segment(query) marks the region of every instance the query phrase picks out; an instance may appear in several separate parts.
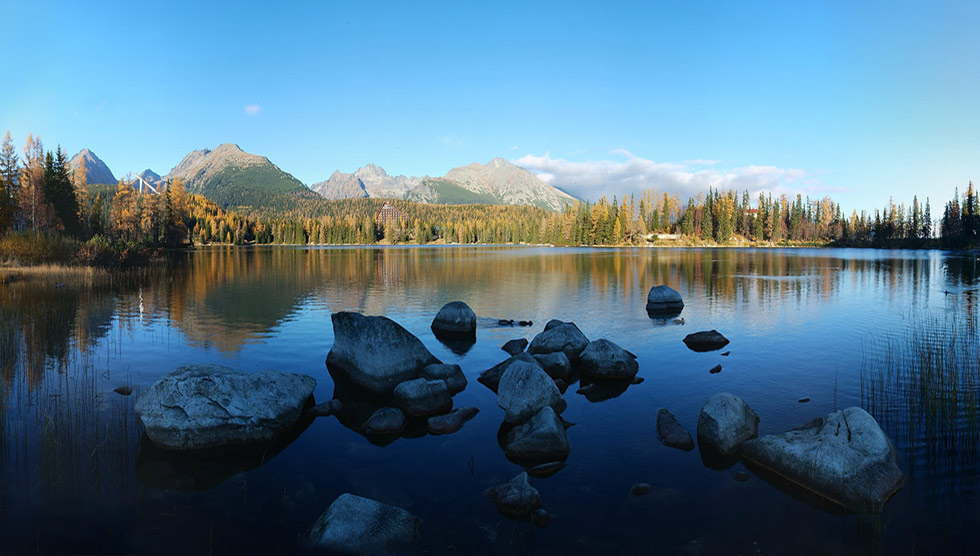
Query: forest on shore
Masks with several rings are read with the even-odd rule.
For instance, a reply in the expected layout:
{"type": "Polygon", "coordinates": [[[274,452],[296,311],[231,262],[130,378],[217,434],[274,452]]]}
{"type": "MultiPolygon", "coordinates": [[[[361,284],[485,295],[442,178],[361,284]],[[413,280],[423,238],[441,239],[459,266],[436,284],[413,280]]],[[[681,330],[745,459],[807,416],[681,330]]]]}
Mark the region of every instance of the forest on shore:
{"type": "Polygon", "coordinates": [[[39,138],[29,135],[19,156],[8,132],[0,145],[0,259],[29,265],[54,262],[123,268],[144,263],[159,249],[212,244],[484,244],[545,244],[571,246],[706,245],[827,245],[874,247],[975,248],[980,221],[980,201],[971,181],[962,196],[958,192],[946,203],[940,216],[934,217],[929,199],[907,206],[890,201],[881,209],[844,214],[840,205],[828,197],[817,199],[760,194],[753,200],[748,192],[711,189],[682,203],[678,195],[647,190],[638,197],[631,195],[569,205],[561,212],[515,205],[440,205],[370,198],[329,201],[322,199],[286,199],[268,206],[229,210],[187,190],[179,179],[168,184],[159,192],[141,192],[124,179],[114,186],[86,184],[84,164],[71,169],[63,149],[45,150],[39,138]]]}

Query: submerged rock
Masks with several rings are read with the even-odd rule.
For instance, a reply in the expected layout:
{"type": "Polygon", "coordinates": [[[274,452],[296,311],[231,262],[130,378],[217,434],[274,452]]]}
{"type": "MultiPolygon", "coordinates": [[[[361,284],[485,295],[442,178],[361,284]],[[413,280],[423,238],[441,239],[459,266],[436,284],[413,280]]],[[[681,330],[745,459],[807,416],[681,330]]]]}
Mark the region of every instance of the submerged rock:
{"type": "Polygon", "coordinates": [[[534,511],[542,507],[542,500],[538,491],[530,484],[527,473],[523,472],[509,481],[486,490],[485,493],[501,514],[511,519],[518,520],[530,520],[534,511]]]}
{"type": "Polygon", "coordinates": [[[456,408],[448,414],[429,417],[427,421],[427,429],[429,433],[435,435],[450,434],[456,432],[462,428],[465,423],[473,418],[479,413],[479,409],[474,407],[456,408]]]}
{"type": "Polygon", "coordinates": [[[112,391],[123,396],[127,396],[131,395],[133,391],[131,386],[125,385],[117,387],[112,391]]]}
{"type": "Polygon", "coordinates": [[[393,400],[396,406],[403,410],[407,416],[414,417],[434,415],[448,411],[452,408],[452,399],[445,381],[441,380],[427,380],[422,378],[401,382],[393,391],[393,400]]]}
{"type": "Polygon", "coordinates": [[[607,380],[632,380],[638,372],[638,366],[635,355],[627,351],[611,341],[604,339],[599,339],[588,343],[587,347],[579,354],[579,366],[583,376],[594,379],[607,380]]]}
{"type": "Polygon", "coordinates": [[[523,338],[518,339],[514,339],[510,340],[503,345],[501,349],[506,352],[510,355],[516,355],[524,351],[528,344],[528,340],[523,338]]]}
{"type": "Polygon", "coordinates": [[[477,380],[496,393],[498,392],[499,384],[501,378],[510,365],[517,361],[524,361],[540,367],[538,361],[531,355],[525,352],[522,352],[507,359],[491,368],[484,371],[478,376],[477,380]]]}
{"type": "Polygon", "coordinates": [[[741,449],[743,459],[763,468],[852,512],[879,511],[885,503],[904,483],[904,476],[897,464],[895,448],[873,417],[860,407],[850,407],[817,419],[782,434],[765,436],[745,442],[741,449]]]}
{"type": "Polygon", "coordinates": [[[463,391],[466,387],[468,382],[459,365],[455,364],[435,364],[424,367],[420,372],[420,378],[424,378],[428,380],[444,380],[451,396],[463,391]]]}
{"type": "Polygon", "coordinates": [[[698,440],[703,448],[708,448],[720,455],[727,456],[735,454],[742,443],[746,440],[757,437],[759,418],[745,401],[729,393],[721,393],[713,396],[702,406],[699,417],[697,430],[698,440]]]}
{"type": "Polygon", "coordinates": [[[417,528],[421,521],[405,510],[400,508],[351,494],[346,493],[339,496],[315,522],[310,533],[310,539],[315,546],[338,554],[380,556],[411,553],[417,528]]]}
{"type": "Polygon", "coordinates": [[[582,333],[574,323],[566,323],[554,320],[549,322],[544,331],[533,338],[528,350],[531,355],[538,354],[552,353],[560,351],[564,353],[573,364],[577,361],[580,353],[585,349],[589,342],[588,338],[582,333]]]}
{"type": "Polygon", "coordinates": [[[389,407],[385,407],[377,410],[366,420],[362,427],[364,432],[371,435],[394,435],[401,434],[405,429],[407,424],[407,420],[403,411],[397,408],[389,407]]]}
{"type": "Polygon", "coordinates": [[[338,369],[352,383],[375,394],[384,395],[391,394],[396,386],[404,381],[417,378],[421,369],[429,365],[441,363],[423,344],[420,340],[393,320],[380,316],[366,316],[350,312],[340,312],[331,315],[335,339],[326,361],[327,365],[338,369]]]}
{"type": "Polygon", "coordinates": [[[544,528],[548,526],[554,517],[548,512],[542,508],[538,508],[532,512],[531,520],[534,525],[540,528],[544,528]]]}
{"type": "Polygon", "coordinates": [[[435,317],[431,325],[432,331],[446,334],[469,335],[475,335],[476,331],[476,318],[475,314],[467,304],[461,301],[453,301],[443,306],[435,317]]]}
{"type": "Polygon", "coordinates": [[[552,476],[568,465],[565,461],[555,461],[528,467],[526,470],[529,475],[538,478],[546,478],[552,476]]]}
{"type": "Polygon", "coordinates": [[[631,486],[630,493],[631,496],[641,496],[649,494],[652,490],[652,486],[647,483],[638,483],[631,486]]]}
{"type": "Polygon", "coordinates": [[[311,398],[316,381],[310,376],[269,370],[256,373],[249,373],[218,365],[192,365],[179,368],[161,378],[142,394],[136,404],[136,410],[150,439],[159,446],[175,449],[195,449],[269,441],[288,430],[301,418],[303,410],[311,398]]]}
{"type": "Polygon", "coordinates": [[[543,370],[539,365],[529,363],[525,361],[514,361],[507,369],[501,377],[498,389],[498,406],[505,410],[505,422],[512,424],[517,424],[525,422],[546,406],[555,409],[556,413],[564,412],[567,404],[554,382],[543,370]]]}
{"type": "Polygon", "coordinates": [[[665,285],[652,287],[648,294],[646,309],[649,314],[658,316],[667,315],[674,315],[681,312],[684,308],[684,304],[681,295],[675,290],[665,285]]]}
{"type": "Polygon", "coordinates": [[[306,409],[305,416],[312,418],[329,416],[337,413],[342,410],[343,404],[339,399],[334,399],[321,403],[306,409]]]}
{"type": "Polygon", "coordinates": [[[503,444],[505,455],[515,460],[528,463],[561,461],[567,458],[570,448],[564,423],[555,411],[550,406],[546,406],[525,423],[505,431],[504,435],[503,444]]]}
{"type": "Polygon", "coordinates": [[[693,439],[687,430],[679,423],[674,415],[668,409],[662,408],[658,410],[657,421],[657,432],[659,440],[666,446],[683,450],[688,451],[692,450],[695,446],[693,439]]]}
{"type": "Polygon", "coordinates": [[[691,351],[702,352],[714,351],[723,348],[730,341],[714,329],[709,331],[703,331],[691,334],[685,337],[683,341],[691,351]]]}

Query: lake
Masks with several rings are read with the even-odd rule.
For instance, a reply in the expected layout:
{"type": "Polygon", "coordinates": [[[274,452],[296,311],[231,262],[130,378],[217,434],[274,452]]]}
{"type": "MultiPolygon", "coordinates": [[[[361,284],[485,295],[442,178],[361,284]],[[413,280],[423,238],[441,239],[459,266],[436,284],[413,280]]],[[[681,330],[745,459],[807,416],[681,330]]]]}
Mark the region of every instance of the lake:
{"type": "Polygon", "coordinates": [[[313,522],[339,494],[350,492],[406,508],[421,519],[419,554],[971,554],[980,538],[980,482],[977,336],[978,270],[975,255],[938,252],[816,249],[571,249],[526,247],[319,248],[208,248],[176,255],[164,266],[91,284],[23,281],[0,286],[0,341],[3,391],[0,397],[0,549],[5,553],[286,553],[299,551],[313,522]],[[332,416],[318,418],[279,450],[256,457],[235,454],[196,461],[179,460],[148,445],[133,408],[141,390],[182,364],[214,363],[251,371],[271,368],[314,376],[316,402],[333,399],[336,388],[324,362],[333,341],[330,314],[342,310],[389,316],[413,333],[443,362],[460,364],[470,383],[454,400],[456,407],[477,406],[480,414],[451,436],[410,435],[379,446],[332,416]],[[704,466],[699,453],[666,448],[656,439],[656,410],[668,407],[693,436],[702,403],[719,391],[737,394],[760,415],[760,434],[778,433],[843,407],[860,406],[873,413],[893,442],[907,482],[878,515],[842,515],[823,510],[751,474],[745,483],[732,479],[742,463],[721,471],[704,466]],[[643,383],[589,397],[567,389],[568,466],[549,478],[532,478],[554,520],[544,530],[502,517],[482,492],[523,470],[506,458],[496,438],[504,415],[493,392],[475,380],[479,373],[508,357],[499,347],[512,338],[533,338],[552,317],[573,322],[591,339],[607,338],[637,355],[643,383]],[[462,299],[481,317],[475,344],[444,346],[428,328],[440,306],[462,299]],[[645,311],[647,291],[662,283],[679,290],[686,305],[678,320],[652,320],[645,311]],[[906,372],[921,345],[929,352],[942,351],[960,364],[949,376],[928,378],[906,372]],[[687,334],[716,328],[732,342],[721,352],[695,353],[681,342],[687,334]],[[531,327],[499,326],[497,319],[531,320],[531,327]],[[629,496],[634,483],[650,483],[650,495],[629,496]],[[128,384],[133,396],[112,391],[128,384]]]}

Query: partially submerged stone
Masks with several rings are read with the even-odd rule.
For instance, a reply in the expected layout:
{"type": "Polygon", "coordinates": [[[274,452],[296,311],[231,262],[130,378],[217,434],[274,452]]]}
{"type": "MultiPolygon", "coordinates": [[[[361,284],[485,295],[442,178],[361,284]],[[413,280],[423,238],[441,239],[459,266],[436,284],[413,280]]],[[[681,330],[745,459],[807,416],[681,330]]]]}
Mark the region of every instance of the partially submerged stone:
{"type": "Polygon", "coordinates": [[[697,434],[699,443],[705,448],[709,448],[716,453],[723,456],[729,456],[735,454],[742,442],[757,437],[759,418],[746,402],[730,393],[720,393],[713,396],[702,406],[698,421],[697,434]]]}
{"type": "Polygon", "coordinates": [[[529,463],[562,461],[566,459],[570,450],[565,424],[551,406],[545,406],[527,422],[507,430],[504,434],[503,446],[505,455],[515,460],[529,463]]]}
{"type": "Polygon", "coordinates": [[[401,508],[351,494],[346,493],[339,496],[315,522],[310,533],[310,539],[315,547],[327,550],[332,553],[362,556],[383,556],[410,553],[415,540],[416,530],[420,523],[418,518],[401,508]]]}
{"type": "Polygon", "coordinates": [[[393,395],[394,404],[402,410],[410,417],[416,417],[433,415],[449,411],[452,407],[452,399],[445,381],[441,380],[429,380],[422,378],[401,382],[394,390],[393,395]]]}
{"type": "Polygon", "coordinates": [[[362,427],[365,434],[376,435],[394,435],[401,434],[405,429],[407,424],[407,420],[403,411],[397,408],[389,407],[383,407],[375,411],[365,422],[362,427]]]}
{"type": "Polygon", "coordinates": [[[334,343],[327,357],[326,364],[337,369],[352,383],[375,394],[389,395],[399,383],[417,378],[421,369],[429,365],[441,363],[422,343],[419,339],[393,320],[380,316],[366,316],[350,312],[341,312],[331,315],[334,333],[334,343]]]}
{"type": "Polygon", "coordinates": [[[563,352],[573,364],[577,361],[580,353],[585,349],[589,342],[588,338],[582,333],[574,323],[558,321],[553,320],[549,322],[544,331],[533,338],[527,350],[531,355],[559,352],[563,352]]]}
{"type": "Polygon", "coordinates": [[[657,432],[659,440],[666,446],[683,450],[688,451],[692,450],[695,446],[693,439],[687,430],[679,423],[674,415],[668,409],[662,408],[658,410],[657,421],[657,432]]]}
{"type": "Polygon", "coordinates": [[[647,300],[646,309],[651,316],[670,315],[674,315],[681,312],[684,308],[684,304],[681,295],[675,290],[665,285],[654,286],[649,292],[647,300]]]}
{"type": "Polygon", "coordinates": [[[510,355],[516,355],[524,351],[528,344],[528,340],[524,338],[514,339],[510,340],[503,345],[501,349],[506,352],[510,355]]]}
{"type": "Polygon", "coordinates": [[[632,380],[638,372],[638,366],[635,356],[611,341],[604,339],[599,339],[590,342],[579,355],[579,367],[583,376],[594,379],[605,380],[632,380]]]}
{"type": "Polygon", "coordinates": [[[530,483],[526,472],[522,472],[509,481],[486,490],[485,494],[491,501],[501,514],[511,519],[518,520],[530,520],[534,511],[542,507],[542,500],[540,494],[530,483]]]}
{"type": "Polygon", "coordinates": [[[523,423],[532,417],[544,407],[548,406],[560,413],[564,411],[567,404],[554,382],[543,370],[539,365],[523,361],[514,361],[507,369],[501,377],[498,389],[498,406],[505,410],[505,422],[512,424],[523,423]]]}
{"type": "Polygon", "coordinates": [[[683,341],[687,347],[693,351],[700,352],[705,352],[719,350],[729,343],[729,340],[716,330],[704,331],[691,334],[685,337],[683,341]]]}
{"type": "Polygon", "coordinates": [[[742,458],[750,463],[761,467],[792,483],[834,503],[851,512],[878,512],[887,501],[904,483],[904,476],[897,464],[895,448],[872,416],[859,407],[851,407],[830,414],[778,435],[769,435],[747,441],[741,447],[742,458]]]}
{"type": "Polygon", "coordinates": [[[556,380],[560,379],[564,380],[568,378],[571,372],[571,364],[565,353],[560,351],[552,353],[540,354],[533,355],[534,359],[538,362],[546,373],[551,377],[556,380]]]}
{"type": "Polygon", "coordinates": [[[216,365],[188,365],[180,368],[162,377],[140,396],[135,409],[141,420],[148,437],[159,446],[174,449],[196,449],[270,441],[295,425],[312,395],[317,381],[309,376],[272,370],[250,373],[216,365]]]}
{"type": "Polygon", "coordinates": [[[478,376],[477,381],[486,386],[497,394],[500,380],[504,373],[510,365],[517,361],[523,361],[540,366],[535,357],[525,352],[521,352],[484,371],[478,376]]]}
{"type": "Polygon", "coordinates": [[[461,301],[453,301],[443,306],[437,314],[431,324],[432,330],[437,333],[461,335],[475,335],[476,329],[476,318],[475,314],[467,304],[461,301]]]}
{"type": "Polygon", "coordinates": [[[449,413],[444,415],[438,415],[429,417],[427,421],[427,429],[429,433],[435,435],[450,434],[456,432],[462,428],[465,423],[473,418],[479,413],[479,409],[474,407],[456,408],[449,413]]]}
{"type": "Polygon", "coordinates": [[[424,378],[430,380],[441,380],[445,381],[450,394],[454,395],[464,390],[467,385],[467,380],[460,366],[456,364],[435,364],[424,367],[420,372],[420,378],[424,378]]]}

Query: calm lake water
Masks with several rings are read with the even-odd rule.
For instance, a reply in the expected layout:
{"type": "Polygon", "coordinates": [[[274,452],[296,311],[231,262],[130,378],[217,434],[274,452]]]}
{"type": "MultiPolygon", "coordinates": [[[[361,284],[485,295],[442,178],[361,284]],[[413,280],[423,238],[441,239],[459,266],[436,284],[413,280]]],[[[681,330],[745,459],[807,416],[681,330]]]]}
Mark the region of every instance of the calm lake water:
{"type": "Polygon", "coordinates": [[[0,550],[5,553],[285,553],[298,551],[312,523],[340,493],[349,492],[401,506],[423,519],[419,554],[973,554],[980,537],[980,461],[978,457],[977,264],[976,257],[950,253],[859,250],[731,250],[571,249],[499,247],[383,248],[280,248],[205,249],[177,256],[168,266],[94,285],[19,282],[0,286],[0,347],[2,354],[0,409],[0,550]],[[455,434],[398,439],[380,447],[332,417],[319,418],[277,453],[180,462],[148,447],[132,407],[141,390],[184,363],[216,363],[251,371],[272,368],[315,376],[317,402],[334,398],[334,383],[323,362],[333,342],[330,313],[345,310],[391,317],[416,335],[440,360],[461,365],[470,385],[454,399],[456,407],[477,406],[481,413],[455,434]],[[719,471],[703,465],[699,453],[665,448],[655,437],[656,410],[666,406],[693,435],[700,406],[712,394],[728,391],[744,398],[761,418],[760,434],[777,433],[839,408],[857,405],[872,411],[894,442],[907,482],[878,516],[838,515],[817,508],[753,476],[745,483],[732,478],[742,465],[719,471]],[[637,355],[644,383],[589,400],[573,384],[565,394],[571,451],[567,467],[548,479],[532,479],[554,519],[545,530],[505,519],[483,495],[484,489],[509,479],[523,469],[506,458],[496,439],[504,413],[476,375],[508,357],[499,347],[511,338],[533,338],[550,318],[574,321],[590,339],[609,338],[637,355]],[[958,338],[952,354],[964,362],[955,386],[939,399],[900,373],[885,372],[920,334],[939,347],[958,338]],[[467,302],[482,319],[475,345],[453,351],[434,337],[428,326],[440,306],[455,299],[467,302]],[[662,282],[680,291],[686,303],[681,323],[650,320],[644,309],[647,291],[662,282]],[[681,341],[686,334],[715,328],[730,338],[730,356],[689,351],[681,341]],[[644,481],[654,487],[648,496],[630,497],[630,486],[644,481]],[[499,327],[497,318],[534,321],[532,327],[499,327]],[[132,397],[112,392],[131,384],[132,397]]]}

